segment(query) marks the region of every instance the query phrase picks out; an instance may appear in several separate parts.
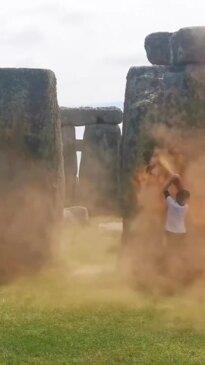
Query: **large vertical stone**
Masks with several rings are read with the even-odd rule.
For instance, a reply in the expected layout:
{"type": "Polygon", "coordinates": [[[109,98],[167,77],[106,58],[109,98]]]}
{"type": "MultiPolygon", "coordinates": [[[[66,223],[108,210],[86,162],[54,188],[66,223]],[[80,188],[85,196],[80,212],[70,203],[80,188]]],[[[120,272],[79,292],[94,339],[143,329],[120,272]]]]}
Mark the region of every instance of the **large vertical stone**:
{"type": "Polygon", "coordinates": [[[66,125],[62,125],[63,148],[64,161],[65,183],[65,206],[70,206],[75,204],[76,196],[76,186],[77,166],[76,143],[75,131],[75,127],[73,126],[66,125]]]}
{"type": "Polygon", "coordinates": [[[75,189],[75,198],[72,202],[67,198],[67,205],[74,201],[79,203],[77,204],[84,204],[89,206],[93,212],[95,211],[116,210],[116,200],[114,192],[113,201],[107,202],[107,201],[102,202],[100,197],[109,196],[111,189],[118,190],[118,183],[115,179],[116,174],[115,169],[115,157],[119,163],[119,153],[111,158],[111,151],[116,152],[116,142],[118,146],[119,131],[120,132],[118,125],[122,122],[122,113],[121,109],[114,107],[107,107],[93,108],[89,107],[73,108],[60,107],[60,114],[63,127],[64,141],[64,152],[66,179],[69,183],[69,190],[69,195],[73,195],[71,186],[73,186],[72,182],[75,171],[76,162],[74,162],[74,156],[73,147],[70,147],[68,154],[68,145],[71,145],[71,127],[78,126],[86,126],[85,137],[85,141],[75,141],[75,147],[76,151],[82,151],[83,156],[82,160],[80,176],[80,182],[76,180],[75,189]],[[100,176],[105,180],[97,185],[94,180],[99,181],[100,176]],[[90,169],[94,163],[94,179],[90,169]],[[92,192],[92,198],[88,200],[88,196],[90,191],[92,192]],[[112,164],[114,170],[112,173],[109,171],[112,164]],[[114,137],[114,142],[113,147],[111,144],[114,137]],[[115,180],[116,186],[112,187],[115,180]],[[108,172],[105,174],[105,169],[108,172]],[[70,138],[68,135],[68,130],[69,132],[70,138]],[[113,205],[114,200],[115,204],[113,205]]]}
{"type": "Polygon", "coordinates": [[[118,210],[119,166],[119,151],[121,136],[119,125],[99,124],[97,125],[90,125],[85,127],[84,140],[84,145],[81,162],[79,180],[80,178],[80,201],[86,206],[87,206],[91,214],[106,213],[112,213],[118,210]]]}
{"type": "Polygon", "coordinates": [[[55,228],[62,216],[64,197],[64,178],[62,152],[61,129],[56,93],[56,80],[52,71],[37,69],[0,69],[0,280],[20,272],[41,266],[49,256],[55,228]]]}
{"type": "Polygon", "coordinates": [[[137,209],[136,200],[136,192],[134,183],[136,173],[140,167],[148,162],[152,154],[156,141],[150,133],[153,127],[159,124],[163,124],[172,129],[180,130],[184,133],[205,127],[205,66],[201,65],[189,65],[185,66],[169,67],[164,66],[154,67],[134,67],[130,69],[127,78],[127,82],[125,100],[122,151],[122,158],[121,165],[122,169],[123,213],[124,217],[128,218],[136,214],[137,209]]]}

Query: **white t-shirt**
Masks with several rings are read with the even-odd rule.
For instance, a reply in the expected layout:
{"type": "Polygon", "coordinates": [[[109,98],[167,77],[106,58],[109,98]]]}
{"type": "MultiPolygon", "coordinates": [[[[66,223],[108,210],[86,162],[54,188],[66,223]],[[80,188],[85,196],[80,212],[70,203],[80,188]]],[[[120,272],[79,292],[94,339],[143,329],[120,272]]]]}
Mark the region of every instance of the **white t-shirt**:
{"type": "Polygon", "coordinates": [[[166,197],[167,205],[167,214],[166,223],[165,227],[166,231],[173,233],[186,233],[185,223],[185,219],[188,208],[188,205],[186,204],[182,206],[177,203],[171,196],[166,197]]]}

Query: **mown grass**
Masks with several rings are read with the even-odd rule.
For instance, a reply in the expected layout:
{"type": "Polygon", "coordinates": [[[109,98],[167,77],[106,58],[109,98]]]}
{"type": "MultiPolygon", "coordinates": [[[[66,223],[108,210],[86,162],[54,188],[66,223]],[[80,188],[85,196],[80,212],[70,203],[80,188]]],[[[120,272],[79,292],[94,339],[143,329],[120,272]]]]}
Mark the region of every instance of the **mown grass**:
{"type": "Polygon", "coordinates": [[[180,296],[169,298],[160,298],[146,297],[130,288],[123,281],[117,271],[117,250],[119,243],[119,235],[100,235],[95,224],[81,232],[77,231],[64,235],[60,249],[61,253],[53,266],[35,276],[20,279],[11,285],[0,288],[0,364],[21,365],[27,365],[102,364],[145,364],[178,365],[205,364],[205,313],[203,297],[203,293],[192,289],[180,296]]]}

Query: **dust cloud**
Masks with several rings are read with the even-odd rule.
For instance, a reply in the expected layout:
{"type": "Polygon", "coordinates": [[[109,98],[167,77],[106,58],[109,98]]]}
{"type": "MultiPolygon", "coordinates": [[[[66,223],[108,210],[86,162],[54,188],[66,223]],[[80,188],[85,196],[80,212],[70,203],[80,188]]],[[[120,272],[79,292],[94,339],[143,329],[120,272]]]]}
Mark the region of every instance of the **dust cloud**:
{"type": "MultiPolygon", "coordinates": [[[[72,306],[95,303],[122,303],[129,306],[145,305],[147,296],[151,300],[179,295],[184,298],[205,300],[204,283],[205,274],[204,270],[205,250],[204,246],[205,224],[205,193],[204,189],[205,177],[205,143],[202,133],[198,132],[183,134],[175,130],[170,131],[163,127],[158,127],[150,132],[156,141],[156,147],[153,153],[152,160],[158,156],[159,162],[156,168],[150,172],[146,165],[137,173],[133,183],[136,189],[136,201],[139,207],[139,212],[137,216],[131,223],[132,238],[123,249],[121,243],[122,223],[120,218],[105,216],[92,218],[90,223],[86,226],[74,225],[52,226],[52,218],[48,218],[48,212],[53,212],[50,203],[50,191],[46,195],[44,187],[34,184],[38,179],[38,171],[34,180],[31,174],[30,182],[22,177],[21,189],[17,189],[11,194],[11,185],[2,185],[1,196],[0,225],[2,234],[1,241],[1,277],[18,277],[13,287],[19,293],[32,291],[32,300],[40,304],[59,306],[72,306]],[[190,207],[187,224],[188,230],[186,246],[176,248],[168,253],[164,233],[164,225],[166,209],[162,191],[163,186],[169,174],[174,172],[178,173],[182,176],[183,184],[191,193],[190,207]],[[113,220],[113,230],[110,225],[113,220]],[[104,229],[108,225],[110,230],[104,229]]],[[[17,188],[20,182],[15,182],[17,188]]]]}
{"type": "MultiPolygon", "coordinates": [[[[137,171],[135,179],[133,183],[136,190],[136,201],[139,208],[139,212],[136,218],[130,223],[131,238],[125,251],[124,268],[128,267],[128,270],[138,290],[141,290],[149,293],[163,295],[171,295],[182,292],[193,287],[199,287],[202,295],[205,276],[205,271],[204,267],[205,257],[205,247],[204,243],[205,235],[205,149],[204,132],[193,130],[188,132],[176,130],[171,130],[163,126],[159,126],[150,130],[151,137],[155,139],[156,145],[149,166],[145,166],[137,171]],[[172,247],[168,247],[166,241],[165,228],[166,204],[162,193],[164,185],[169,176],[174,173],[178,173],[181,176],[183,185],[191,194],[191,198],[189,204],[189,210],[186,225],[188,230],[184,244],[180,243],[172,247]]],[[[175,185],[171,185],[171,192],[174,196],[177,190],[175,185]]]]}
{"type": "Polygon", "coordinates": [[[56,237],[56,233],[59,225],[56,218],[56,212],[52,180],[52,175],[48,173],[48,168],[38,161],[32,160],[11,149],[9,151],[1,150],[0,161],[1,170],[0,185],[0,284],[8,283],[21,276],[28,275],[41,269],[52,258],[52,246],[56,237]]]}

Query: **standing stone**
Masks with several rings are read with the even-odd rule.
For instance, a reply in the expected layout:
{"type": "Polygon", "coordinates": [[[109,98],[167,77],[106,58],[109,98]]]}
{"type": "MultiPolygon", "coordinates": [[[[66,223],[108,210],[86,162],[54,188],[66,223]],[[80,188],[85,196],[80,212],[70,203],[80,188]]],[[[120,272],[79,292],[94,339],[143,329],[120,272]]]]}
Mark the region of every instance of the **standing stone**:
{"type": "Polygon", "coordinates": [[[48,70],[34,69],[0,69],[0,208],[0,280],[8,279],[15,275],[41,266],[50,255],[50,249],[56,226],[62,217],[63,211],[63,202],[64,178],[62,152],[61,129],[56,93],[56,81],[54,73],[48,70]]]}
{"type": "Polygon", "coordinates": [[[153,151],[156,142],[150,131],[156,125],[163,124],[167,126],[171,129],[175,128],[183,131],[199,129],[205,127],[205,66],[201,65],[186,65],[188,66],[168,67],[164,66],[154,67],[134,67],[130,69],[127,78],[127,82],[125,100],[122,147],[122,158],[121,165],[122,169],[123,215],[126,218],[132,217],[137,213],[136,196],[136,186],[133,184],[136,174],[140,167],[148,163],[153,151]]]}
{"type": "Polygon", "coordinates": [[[120,128],[116,125],[100,124],[96,125],[85,126],[84,141],[84,147],[80,167],[80,173],[79,177],[80,183],[80,201],[82,205],[86,206],[91,214],[113,213],[118,211],[119,164],[119,152],[121,136],[120,128]]]}
{"type": "Polygon", "coordinates": [[[75,204],[76,192],[76,187],[77,165],[76,145],[75,134],[75,127],[62,125],[63,148],[64,161],[65,183],[65,206],[70,206],[74,204],[75,204]]]}
{"type": "Polygon", "coordinates": [[[76,151],[82,152],[84,148],[84,141],[82,139],[78,139],[77,141],[76,139],[76,151]]]}
{"type": "MultiPolygon", "coordinates": [[[[121,109],[114,107],[105,107],[93,108],[89,107],[71,108],[61,107],[60,109],[61,119],[63,127],[63,134],[66,134],[69,129],[65,128],[72,128],[75,126],[86,126],[85,137],[83,141],[79,140],[75,141],[75,150],[82,152],[82,160],[80,178],[76,177],[75,186],[75,200],[72,204],[77,203],[81,205],[86,205],[91,206],[91,210],[97,212],[98,208],[97,207],[93,208],[93,207],[97,201],[101,211],[114,209],[116,212],[116,207],[117,205],[115,196],[112,201],[115,201],[115,208],[107,208],[112,206],[113,202],[104,202],[98,201],[98,197],[109,195],[112,189],[116,191],[118,190],[118,181],[116,181],[117,186],[113,187],[113,181],[115,181],[116,172],[111,173],[110,168],[111,164],[115,170],[115,165],[119,163],[119,153],[117,152],[116,156],[110,157],[112,151],[116,152],[116,142],[118,147],[119,128],[117,125],[122,122],[122,113],[121,109]],[[95,165],[93,174],[98,181],[101,175],[104,180],[99,186],[93,182],[93,177],[90,171],[93,161],[95,161],[94,165],[95,165]],[[88,191],[92,191],[93,197],[92,199],[88,199],[88,191]],[[114,142],[113,146],[111,146],[112,138],[114,142]],[[109,177],[107,181],[105,177],[109,177]],[[87,128],[92,126],[94,128],[87,128]],[[117,162],[115,164],[115,158],[117,162]],[[96,186],[98,191],[96,192],[96,186]],[[106,168],[107,170],[105,175],[106,168]]],[[[67,185],[72,186],[70,182],[76,174],[75,171],[76,162],[74,162],[74,152],[70,150],[70,157],[68,157],[68,149],[66,146],[72,143],[64,138],[64,158],[65,160],[69,159],[69,163],[65,162],[65,167],[67,165],[66,179],[70,183],[67,185]],[[72,165],[74,168],[67,167],[72,165]]],[[[71,194],[71,190],[69,187],[69,193],[67,196],[71,194]]],[[[67,205],[71,203],[67,198],[67,205]]]]}

